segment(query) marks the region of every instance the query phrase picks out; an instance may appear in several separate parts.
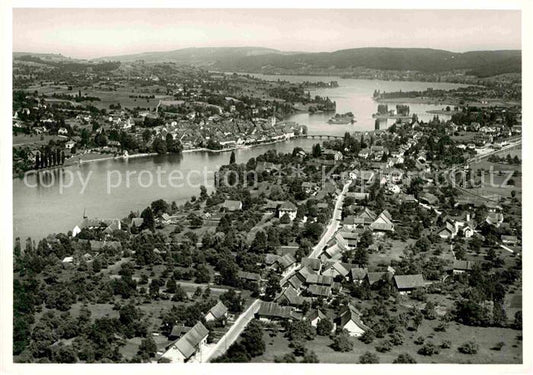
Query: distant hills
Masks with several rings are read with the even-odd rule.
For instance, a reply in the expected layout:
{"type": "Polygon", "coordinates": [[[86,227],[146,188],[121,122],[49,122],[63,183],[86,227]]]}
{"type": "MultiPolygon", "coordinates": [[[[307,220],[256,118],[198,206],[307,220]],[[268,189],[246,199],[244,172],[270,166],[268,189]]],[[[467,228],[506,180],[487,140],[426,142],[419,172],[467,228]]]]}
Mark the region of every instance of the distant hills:
{"type": "Polygon", "coordinates": [[[189,48],[163,52],[149,52],[138,54],[115,56],[95,59],[92,61],[119,61],[125,63],[143,59],[146,63],[171,62],[201,66],[214,70],[248,72],[281,72],[304,73],[314,71],[348,71],[360,68],[381,70],[416,71],[427,73],[435,73],[456,70],[464,70],[479,77],[486,77],[500,74],[521,72],[521,50],[477,51],[458,53],[443,50],[416,48],[359,48],[317,53],[297,52],[285,52],[273,49],[257,47],[220,47],[218,48],[189,48]]]}

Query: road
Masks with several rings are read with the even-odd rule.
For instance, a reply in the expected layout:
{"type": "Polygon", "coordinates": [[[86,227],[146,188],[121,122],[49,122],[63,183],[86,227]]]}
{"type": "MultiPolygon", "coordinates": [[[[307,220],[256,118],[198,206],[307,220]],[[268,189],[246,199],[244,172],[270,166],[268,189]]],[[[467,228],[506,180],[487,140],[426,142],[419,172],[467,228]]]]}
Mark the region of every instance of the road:
{"type": "Polygon", "coordinates": [[[313,249],[308,258],[317,258],[321,254],[324,247],[330,240],[334,235],[338,229],[340,224],[340,219],[342,215],[342,209],[345,195],[349,187],[353,180],[349,180],[344,186],[342,190],[337,199],[331,221],[326,231],[323,235],[319,242],[313,249]]]}
{"type": "MultiPolygon", "coordinates": [[[[311,258],[317,258],[322,254],[322,250],[331,239],[334,235],[338,229],[340,224],[340,220],[342,216],[342,209],[345,195],[349,187],[352,182],[351,178],[344,186],[342,190],[337,199],[330,223],[329,223],[327,228],[317,245],[314,246],[311,252],[308,257],[311,258]]],[[[294,271],[282,278],[279,284],[283,285],[287,279],[291,277],[299,268],[299,264],[294,271]]]]}
{"type": "Polygon", "coordinates": [[[222,338],[210,349],[208,353],[202,355],[202,362],[204,363],[208,362],[212,359],[220,356],[224,354],[231,344],[237,339],[244,329],[248,324],[254,317],[255,313],[259,310],[261,301],[257,298],[244,313],[242,313],[222,338]]]}

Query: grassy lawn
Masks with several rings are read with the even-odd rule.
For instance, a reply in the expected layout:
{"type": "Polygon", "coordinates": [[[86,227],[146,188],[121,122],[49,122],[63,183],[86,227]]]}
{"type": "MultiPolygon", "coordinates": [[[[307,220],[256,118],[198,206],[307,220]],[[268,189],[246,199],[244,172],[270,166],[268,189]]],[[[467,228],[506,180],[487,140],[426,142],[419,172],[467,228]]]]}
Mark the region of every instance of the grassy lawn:
{"type": "Polygon", "coordinates": [[[13,146],[33,145],[46,145],[52,140],[56,141],[61,140],[65,140],[65,138],[62,138],[56,135],[34,135],[18,134],[13,136],[12,142],[13,146]]]}
{"type": "MultiPolygon", "coordinates": [[[[487,328],[463,326],[452,322],[446,332],[434,332],[433,328],[440,322],[438,320],[430,321],[425,320],[416,332],[406,331],[404,344],[394,347],[388,353],[380,353],[375,350],[375,346],[383,339],[376,339],[372,344],[365,344],[357,339],[353,339],[354,343],[354,350],[347,352],[336,352],[330,347],[331,341],[330,337],[317,336],[314,340],[306,342],[306,348],[315,352],[321,363],[358,363],[360,355],[368,351],[377,354],[381,363],[392,363],[400,353],[408,353],[419,363],[489,363],[493,364],[516,363],[522,363],[522,343],[516,338],[521,332],[510,329],[500,328],[487,328]],[[424,356],[417,353],[421,345],[415,345],[414,340],[420,335],[438,346],[445,340],[451,340],[451,349],[440,349],[439,354],[431,356],[424,356]],[[456,348],[468,340],[475,340],[479,345],[479,352],[474,355],[466,355],[459,352],[456,348]],[[490,350],[497,342],[504,342],[505,344],[500,351],[490,350]]],[[[289,347],[289,341],[279,332],[272,337],[265,331],[264,338],[266,345],[266,352],[262,355],[253,359],[252,362],[264,363],[273,362],[276,356],[282,356],[292,351],[289,347]]]]}

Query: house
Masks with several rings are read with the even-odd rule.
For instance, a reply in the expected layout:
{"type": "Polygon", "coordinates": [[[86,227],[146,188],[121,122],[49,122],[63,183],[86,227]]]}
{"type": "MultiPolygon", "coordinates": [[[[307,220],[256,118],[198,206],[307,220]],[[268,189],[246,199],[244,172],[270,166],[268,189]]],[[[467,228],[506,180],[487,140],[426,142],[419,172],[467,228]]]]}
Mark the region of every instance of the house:
{"type": "Polygon", "coordinates": [[[361,284],[365,279],[367,277],[368,271],[366,268],[362,268],[356,267],[350,270],[350,278],[354,283],[361,284]]]}
{"type": "Polygon", "coordinates": [[[434,195],[430,193],[424,193],[426,192],[419,194],[419,201],[426,204],[430,205],[434,205],[438,203],[439,202],[438,198],[434,195]]]}
{"type": "Polygon", "coordinates": [[[302,281],[302,277],[297,274],[295,274],[286,280],[286,281],[284,285],[281,286],[284,287],[292,286],[295,290],[299,290],[305,280],[304,278],[302,281]]]}
{"type": "Polygon", "coordinates": [[[319,322],[324,319],[329,319],[327,315],[320,310],[321,309],[316,308],[309,311],[305,317],[305,319],[309,321],[311,325],[311,326],[316,327],[319,322]]]}
{"type": "Polygon", "coordinates": [[[288,254],[285,255],[280,257],[276,260],[276,261],[279,267],[282,271],[284,271],[296,265],[296,260],[292,255],[288,254]]]}
{"type": "Polygon", "coordinates": [[[202,347],[206,344],[209,331],[201,322],[199,322],[188,331],[178,340],[173,344],[170,347],[162,356],[172,363],[182,363],[186,362],[199,351],[201,351],[202,347]]]}
{"type": "Polygon", "coordinates": [[[418,288],[425,287],[425,281],[422,274],[415,274],[413,275],[395,275],[393,278],[395,286],[400,293],[409,293],[414,290],[418,288]]]}
{"type": "Polygon", "coordinates": [[[278,218],[280,218],[287,214],[291,221],[295,219],[297,214],[297,206],[293,203],[289,201],[287,201],[280,205],[278,209],[278,218]]]}
{"type": "Polygon", "coordinates": [[[144,218],[139,217],[137,218],[132,218],[131,222],[130,227],[135,228],[140,228],[144,223],[144,218]]]}
{"type": "Polygon", "coordinates": [[[292,313],[294,308],[287,306],[282,306],[277,303],[273,302],[268,302],[262,301],[256,316],[259,320],[264,321],[270,321],[291,320],[294,318],[292,313]]]}
{"type": "Polygon", "coordinates": [[[298,295],[298,291],[292,286],[290,285],[284,289],[281,293],[277,299],[278,303],[282,304],[283,305],[296,306],[296,307],[300,306],[304,303],[304,299],[302,296],[298,295]]]}
{"type": "Polygon", "coordinates": [[[388,183],[385,185],[385,189],[386,193],[393,195],[395,194],[399,194],[401,191],[401,190],[400,186],[393,183],[388,183]]]}
{"type": "Polygon", "coordinates": [[[225,200],[222,206],[225,210],[230,212],[242,210],[242,202],[237,200],[225,200]]]}
{"type": "Polygon", "coordinates": [[[240,271],[238,273],[238,277],[242,280],[246,282],[254,282],[258,283],[261,281],[261,277],[259,274],[250,272],[240,271]]]}
{"type": "Polygon", "coordinates": [[[326,156],[327,158],[332,159],[336,161],[342,160],[343,159],[343,155],[340,151],[332,150],[325,150],[322,154],[326,156]]]}
{"type": "Polygon", "coordinates": [[[318,259],[305,257],[301,259],[301,263],[302,267],[308,267],[314,271],[315,271],[319,272],[321,268],[321,261],[318,259]]]}
{"type": "Polygon", "coordinates": [[[492,226],[499,227],[503,222],[504,218],[502,213],[496,212],[489,212],[485,220],[489,225],[494,225],[492,226]]]}
{"type": "Polygon", "coordinates": [[[506,245],[515,246],[519,245],[518,244],[518,240],[517,236],[511,235],[502,235],[501,238],[502,243],[506,245]]]}
{"type": "Polygon", "coordinates": [[[331,287],[323,285],[319,285],[313,284],[315,285],[310,285],[307,289],[307,293],[312,296],[314,297],[318,297],[329,298],[332,296],[332,292],[331,287]]]}
{"type": "Polygon", "coordinates": [[[228,309],[221,301],[217,301],[219,302],[209,310],[205,317],[205,321],[207,322],[212,321],[218,321],[225,320],[227,317],[228,313],[228,309]]]}
{"type": "Polygon", "coordinates": [[[437,235],[443,239],[449,239],[454,238],[457,233],[457,229],[455,225],[449,221],[446,221],[446,222],[442,228],[441,228],[437,231],[437,235]]]}
{"type": "Polygon", "coordinates": [[[175,325],[174,325],[168,337],[169,340],[174,341],[178,339],[183,335],[190,330],[190,327],[187,327],[183,324],[177,324],[175,325]]]}
{"type": "Polygon", "coordinates": [[[275,254],[267,253],[265,256],[265,264],[268,266],[272,266],[275,264],[277,264],[277,262],[280,257],[279,255],[275,254]]]}
{"type": "Polygon", "coordinates": [[[362,212],[360,212],[357,216],[357,218],[362,219],[364,224],[365,225],[369,225],[377,219],[377,217],[376,213],[366,207],[365,207],[362,212]]]}
{"type": "Polygon", "coordinates": [[[394,225],[392,221],[392,217],[388,210],[385,210],[370,224],[370,228],[374,231],[387,232],[393,232],[394,230],[394,225]]]}
{"type": "Polygon", "coordinates": [[[349,215],[344,218],[342,222],[343,228],[347,229],[347,230],[351,231],[355,230],[358,226],[361,226],[365,224],[365,220],[363,218],[357,217],[353,215],[349,215]]]}
{"type": "Polygon", "coordinates": [[[359,237],[359,233],[355,232],[340,231],[339,233],[342,237],[345,242],[348,249],[351,250],[355,249],[357,246],[358,241],[359,237]]]}
{"type": "Polygon", "coordinates": [[[314,274],[308,274],[305,279],[305,283],[309,285],[315,285],[332,286],[333,284],[333,278],[329,276],[326,276],[314,274]]]}
{"type": "Polygon", "coordinates": [[[343,310],[340,315],[339,320],[339,328],[348,331],[349,335],[353,337],[358,337],[364,334],[369,328],[362,322],[361,318],[361,314],[353,305],[349,304],[343,310]]]}
{"type": "Polygon", "coordinates": [[[62,261],[63,264],[67,264],[72,263],[74,262],[74,258],[71,256],[67,256],[69,257],[65,257],[62,261]]]}
{"type": "Polygon", "coordinates": [[[454,260],[453,267],[453,273],[456,274],[461,274],[472,270],[474,263],[475,262],[463,260],[454,260]]]}
{"type": "Polygon", "coordinates": [[[369,198],[369,193],[359,192],[347,192],[346,195],[347,199],[348,197],[353,199],[356,201],[361,201],[369,198]]]}
{"type": "Polygon", "coordinates": [[[77,143],[71,140],[70,140],[65,143],[65,148],[69,150],[73,149],[76,144],[77,143]]]}
{"type": "Polygon", "coordinates": [[[121,230],[121,223],[119,219],[113,218],[109,219],[95,218],[91,219],[86,217],[84,217],[82,221],[72,229],[72,237],[76,237],[80,233],[82,229],[98,229],[103,231],[111,225],[115,228],[121,230]]]}
{"type": "Polygon", "coordinates": [[[350,271],[340,262],[334,262],[326,266],[326,268],[322,273],[322,275],[327,276],[334,277],[332,278],[340,277],[344,279],[345,278],[349,275],[350,271]]]}
{"type": "Polygon", "coordinates": [[[367,272],[366,277],[366,281],[368,282],[369,286],[372,286],[381,281],[384,281],[388,282],[392,279],[392,274],[388,272],[367,272]]]}
{"type": "Polygon", "coordinates": [[[369,148],[363,148],[365,149],[360,150],[357,157],[366,159],[370,156],[371,152],[369,148]]]}

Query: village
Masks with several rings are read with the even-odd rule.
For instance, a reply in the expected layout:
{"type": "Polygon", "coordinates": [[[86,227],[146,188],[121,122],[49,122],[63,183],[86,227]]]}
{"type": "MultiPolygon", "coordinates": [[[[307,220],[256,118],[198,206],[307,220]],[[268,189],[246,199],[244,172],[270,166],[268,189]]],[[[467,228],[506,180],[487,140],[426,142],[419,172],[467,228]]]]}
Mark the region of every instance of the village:
{"type": "Polygon", "coordinates": [[[47,330],[60,310],[64,321],[74,321],[84,311],[99,323],[74,334],[52,334],[44,341],[33,333],[20,355],[59,360],[74,358],[85,361],[122,358],[133,361],[174,362],[244,361],[271,362],[377,362],[446,360],[469,361],[470,355],[485,360],[511,361],[520,355],[521,342],[516,333],[521,325],[521,209],[520,138],[517,125],[510,126],[498,121],[480,124],[462,116],[460,124],[436,119],[425,124],[414,116],[381,132],[345,134],[343,139],[327,140],[309,150],[295,148],[291,154],[280,154],[272,150],[244,164],[235,163],[233,155],[217,174],[217,190],[210,194],[204,189],[183,206],[157,199],[141,213],[133,212],[126,218],[84,218],[67,234],[51,235],[36,245],[30,240],[16,243],[16,272],[36,272],[32,279],[46,290],[45,308],[37,314],[36,327],[47,330]],[[133,309],[141,326],[129,331],[122,320],[122,310],[133,309]],[[94,346],[96,330],[107,338],[104,349],[94,346]],[[83,288],[73,293],[72,283],[84,276],[83,288]],[[115,328],[106,332],[98,329],[118,318],[115,328]],[[49,345],[51,349],[35,351],[35,345],[49,345]],[[448,339],[432,340],[435,331],[448,339]],[[458,351],[460,357],[444,355],[450,350],[458,351]]]}

